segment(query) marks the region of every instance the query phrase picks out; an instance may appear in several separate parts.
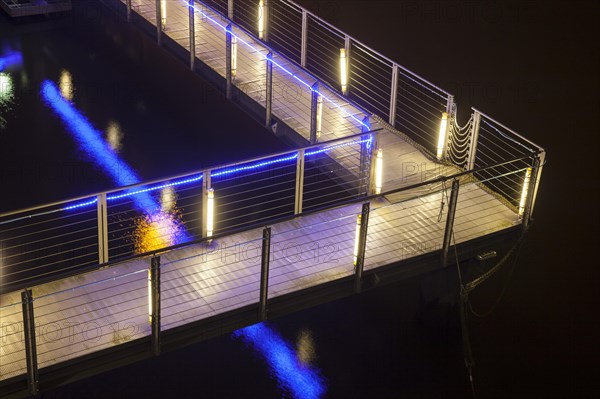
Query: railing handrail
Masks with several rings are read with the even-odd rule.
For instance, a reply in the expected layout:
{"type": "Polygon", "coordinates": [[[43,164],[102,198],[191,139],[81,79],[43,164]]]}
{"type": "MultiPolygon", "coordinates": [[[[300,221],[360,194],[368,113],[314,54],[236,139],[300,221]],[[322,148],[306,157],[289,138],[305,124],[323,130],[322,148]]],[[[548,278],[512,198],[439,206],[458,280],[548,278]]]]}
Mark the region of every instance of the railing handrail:
{"type": "MultiPolygon", "coordinates": [[[[288,155],[303,149],[304,151],[325,146],[335,145],[337,143],[358,138],[363,136],[377,133],[383,130],[383,128],[378,128],[363,133],[359,133],[303,147],[296,148],[285,151],[281,151],[229,163],[210,166],[202,169],[150,180],[125,186],[121,186],[113,189],[93,193],[65,200],[58,201],[15,210],[0,214],[0,218],[12,216],[22,213],[32,212],[41,209],[72,203],[96,197],[103,194],[110,194],[159,183],[163,183],[171,180],[183,178],[201,174],[205,172],[239,165],[258,161],[279,156],[288,155]]],[[[0,224],[8,223],[8,221],[0,224]]]]}
{"type": "Polygon", "coordinates": [[[507,130],[511,134],[515,136],[529,144],[535,147],[538,151],[538,153],[545,153],[545,149],[529,139],[516,132],[512,129],[499,122],[493,118],[474,107],[471,107],[472,111],[479,113],[483,117],[488,120],[496,124],[502,128],[507,130]]]}
{"type": "MultiPolygon", "coordinates": [[[[458,179],[468,175],[482,172],[509,164],[529,159],[539,154],[539,153],[529,155],[492,165],[467,171],[462,171],[449,176],[441,176],[435,179],[422,182],[376,194],[341,201],[332,206],[327,206],[313,209],[292,215],[272,218],[268,220],[268,223],[262,222],[239,228],[231,229],[220,233],[216,233],[209,237],[200,238],[162,248],[156,249],[142,253],[127,256],[105,262],[87,266],[66,272],[55,274],[49,277],[36,280],[35,285],[27,286],[29,288],[71,277],[88,273],[102,268],[114,266],[135,260],[147,258],[175,250],[198,244],[257,229],[263,227],[292,220],[297,218],[315,214],[328,210],[334,210],[354,204],[364,203],[375,199],[426,186],[458,179]]],[[[417,197],[413,197],[399,200],[398,203],[411,200],[417,197]]],[[[9,291],[14,290],[11,287],[9,291]]]]}
{"type": "Polygon", "coordinates": [[[386,61],[398,67],[407,73],[438,90],[446,95],[452,95],[452,94],[443,89],[424,78],[400,64],[394,61],[388,57],[375,50],[371,47],[358,40],[354,37],[348,34],[315,14],[307,9],[299,5],[291,0],[279,0],[283,3],[289,3],[298,8],[325,25],[340,32],[347,37],[386,61]]]}

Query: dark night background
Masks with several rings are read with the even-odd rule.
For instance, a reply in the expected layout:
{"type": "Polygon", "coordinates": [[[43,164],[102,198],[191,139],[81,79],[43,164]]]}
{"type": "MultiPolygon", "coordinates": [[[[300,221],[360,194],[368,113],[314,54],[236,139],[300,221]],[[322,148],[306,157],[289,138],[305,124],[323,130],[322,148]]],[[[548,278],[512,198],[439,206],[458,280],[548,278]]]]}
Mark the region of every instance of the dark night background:
{"type": "MultiPolygon", "coordinates": [[[[506,295],[495,312],[485,319],[469,319],[475,362],[475,385],[478,398],[600,398],[599,340],[600,336],[598,273],[598,176],[599,60],[598,44],[600,17],[593,1],[380,1],[297,1],[356,38],[457,96],[461,125],[474,106],[546,148],[548,154],[534,215],[535,221],[510,280],[505,269],[473,295],[473,306],[482,310],[490,307],[508,281],[506,295]]],[[[470,391],[465,374],[458,324],[452,322],[436,328],[420,324],[415,316],[419,293],[418,278],[272,321],[274,327],[292,341],[299,328],[310,327],[316,339],[317,365],[328,380],[328,398],[442,398],[469,397],[470,391]],[[352,347],[357,341],[363,344],[359,350],[352,347]]],[[[229,335],[68,385],[42,397],[224,397],[282,397],[262,361],[229,335]]]]}

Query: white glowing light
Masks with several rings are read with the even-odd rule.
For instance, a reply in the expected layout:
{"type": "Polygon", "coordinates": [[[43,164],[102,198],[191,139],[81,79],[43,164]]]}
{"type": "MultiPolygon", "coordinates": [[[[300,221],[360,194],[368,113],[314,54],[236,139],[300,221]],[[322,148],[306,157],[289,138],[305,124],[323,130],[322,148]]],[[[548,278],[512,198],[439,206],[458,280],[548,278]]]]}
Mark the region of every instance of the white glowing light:
{"type": "Polygon", "coordinates": [[[167,28],[166,27],[167,19],[167,9],[166,0],[161,0],[161,24],[163,29],[167,28]]]}
{"type": "Polygon", "coordinates": [[[348,80],[348,67],[346,50],[344,48],[340,49],[340,77],[341,87],[343,94],[346,94],[347,90],[348,80]]]}
{"type": "Polygon", "coordinates": [[[323,96],[319,94],[317,98],[317,102],[316,129],[316,136],[318,140],[321,136],[322,128],[323,104],[323,96]]]}
{"type": "Polygon", "coordinates": [[[231,64],[232,62],[231,69],[231,73],[233,78],[235,78],[237,73],[237,63],[238,43],[237,38],[234,34],[232,37],[232,57],[231,64]]]}
{"type": "Polygon", "coordinates": [[[265,21],[265,9],[264,2],[265,1],[261,0],[259,1],[258,18],[258,31],[259,39],[264,39],[265,21]]]}
{"type": "Polygon", "coordinates": [[[446,144],[446,140],[448,116],[447,112],[442,112],[442,119],[440,125],[437,148],[437,158],[442,160],[445,150],[446,144]]]}
{"type": "Polygon", "coordinates": [[[152,321],[152,278],[151,271],[149,268],[148,273],[148,307],[149,323],[153,322],[152,321]]]}
{"type": "Polygon", "coordinates": [[[0,73],[0,103],[6,102],[12,99],[13,93],[13,81],[11,75],[4,73],[0,73]]]}
{"type": "Polygon", "coordinates": [[[522,217],[524,213],[530,182],[532,170],[532,168],[527,168],[526,174],[524,179],[521,197],[519,207],[518,213],[519,217],[522,217]]]}
{"type": "Polygon", "coordinates": [[[68,70],[62,70],[59,81],[59,87],[62,97],[69,101],[73,100],[74,89],[72,80],[72,76],[68,70]]]}
{"type": "Polygon", "coordinates": [[[362,215],[358,215],[357,218],[356,230],[355,234],[355,238],[354,253],[353,252],[354,257],[354,261],[353,262],[355,267],[357,264],[357,260],[359,248],[360,231],[361,227],[362,215]]]}
{"type": "Polygon", "coordinates": [[[214,225],[214,189],[210,188],[207,193],[207,204],[206,227],[207,237],[211,237],[213,235],[214,225]]]}
{"type": "Polygon", "coordinates": [[[383,155],[381,147],[377,152],[375,163],[375,194],[381,194],[382,189],[383,159],[383,155]]]}

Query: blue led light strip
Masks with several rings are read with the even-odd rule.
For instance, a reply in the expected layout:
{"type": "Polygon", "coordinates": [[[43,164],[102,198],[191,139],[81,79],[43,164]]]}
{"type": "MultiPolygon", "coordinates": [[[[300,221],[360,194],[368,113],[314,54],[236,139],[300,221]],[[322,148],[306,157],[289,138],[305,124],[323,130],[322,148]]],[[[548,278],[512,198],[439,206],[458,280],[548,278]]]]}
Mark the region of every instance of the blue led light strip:
{"type": "MultiPolygon", "coordinates": [[[[260,169],[266,167],[273,165],[292,161],[297,159],[299,153],[259,162],[227,168],[219,169],[211,173],[211,178],[217,178],[237,173],[260,169]]],[[[107,196],[107,201],[112,201],[137,195],[151,192],[168,187],[175,187],[201,181],[204,176],[201,174],[196,176],[137,190],[129,190],[121,194],[111,195],[107,196]]],[[[305,152],[305,157],[315,156],[321,154],[340,148],[348,146],[366,143],[369,149],[373,139],[372,134],[366,139],[356,140],[326,147],[319,149],[305,152]]],[[[70,205],[62,209],[66,211],[93,205],[97,203],[97,199],[87,201],[70,205]]]]}
{"type": "Polygon", "coordinates": [[[242,38],[231,31],[227,29],[227,27],[208,15],[203,11],[188,3],[187,1],[183,0],[182,1],[187,7],[193,9],[207,19],[217,25],[226,32],[229,33],[255,52],[261,55],[264,59],[269,61],[313,92],[319,94],[323,99],[332,104],[348,116],[366,128],[370,129],[369,125],[344,109],[338,104],[318,90],[315,90],[312,85],[300,79],[297,75],[290,71],[280,64],[268,58],[268,55],[262,54],[258,48],[247,42],[242,38]]]}

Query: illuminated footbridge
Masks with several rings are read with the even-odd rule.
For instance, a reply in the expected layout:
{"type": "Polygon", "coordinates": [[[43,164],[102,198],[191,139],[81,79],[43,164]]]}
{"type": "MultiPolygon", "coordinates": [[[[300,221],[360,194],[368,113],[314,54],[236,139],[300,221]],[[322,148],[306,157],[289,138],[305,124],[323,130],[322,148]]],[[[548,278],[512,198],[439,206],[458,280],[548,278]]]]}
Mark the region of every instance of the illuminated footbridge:
{"type": "Polygon", "coordinates": [[[57,82],[46,81],[40,89],[40,98],[72,134],[80,147],[100,160],[101,167],[119,185],[116,189],[0,215],[0,394],[17,396],[58,385],[78,375],[89,375],[171,349],[389,282],[440,268],[471,257],[528,228],[546,154],[543,149],[475,108],[465,126],[458,124],[453,96],[351,37],[291,1],[104,0],[105,3],[217,87],[233,102],[262,122],[268,131],[292,146],[291,150],[145,182],[114,153],[57,82]]]}

